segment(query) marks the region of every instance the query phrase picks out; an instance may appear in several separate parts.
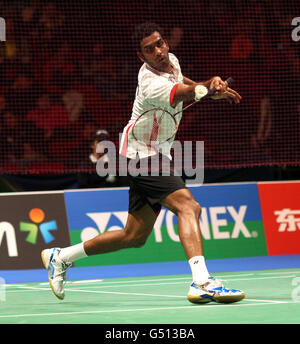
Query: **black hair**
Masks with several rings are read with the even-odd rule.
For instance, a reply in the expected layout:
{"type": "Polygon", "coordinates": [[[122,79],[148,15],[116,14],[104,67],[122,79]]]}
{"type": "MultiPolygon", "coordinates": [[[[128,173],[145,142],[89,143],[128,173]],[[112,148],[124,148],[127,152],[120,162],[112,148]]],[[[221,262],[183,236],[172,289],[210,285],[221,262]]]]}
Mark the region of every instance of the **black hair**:
{"type": "Polygon", "coordinates": [[[103,129],[101,129],[97,130],[93,135],[92,138],[93,142],[95,141],[99,142],[107,140],[109,140],[110,135],[109,134],[107,130],[103,129]]]}
{"type": "Polygon", "coordinates": [[[134,32],[132,36],[132,41],[134,48],[138,51],[142,50],[140,44],[143,39],[144,38],[149,36],[154,32],[158,32],[163,38],[164,33],[160,26],[155,23],[151,22],[145,22],[136,26],[134,32]]]}

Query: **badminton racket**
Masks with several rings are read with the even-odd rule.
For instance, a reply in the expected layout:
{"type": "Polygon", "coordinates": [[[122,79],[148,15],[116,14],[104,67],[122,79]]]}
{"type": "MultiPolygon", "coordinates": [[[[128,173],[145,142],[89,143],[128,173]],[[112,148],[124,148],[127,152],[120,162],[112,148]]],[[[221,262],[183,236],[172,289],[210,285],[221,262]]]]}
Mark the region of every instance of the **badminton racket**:
{"type": "MultiPolygon", "coordinates": [[[[132,134],[135,140],[145,144],[149,147],[154,147],[162,144],[170,140],[175,136],[178,129],[178,124],[176,118],[176,116],[200,101],[207,99],[212,96],[217,92],[217,88],[213,88],[207,91],[207,90],[203,85],[200,91],[203,90],[203,95],[200,94],[200,99],[193,102],[189,104],[179,111],[173,114],[166,110],[161,108],[154,108],[146,111],[139,116],[134,123],[132,130],[132,134]]],[[[231,77],[226,80],[228,86],[233,83],[233,79],[231,77]]]]}

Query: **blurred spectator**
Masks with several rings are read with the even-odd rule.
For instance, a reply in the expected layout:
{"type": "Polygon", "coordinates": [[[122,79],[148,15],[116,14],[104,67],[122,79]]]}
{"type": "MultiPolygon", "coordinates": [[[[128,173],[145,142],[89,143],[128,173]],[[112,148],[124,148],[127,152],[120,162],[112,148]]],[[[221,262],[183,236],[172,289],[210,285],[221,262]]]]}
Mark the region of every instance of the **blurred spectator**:
{"type": "Polygon", "coordinates": [[[15,60],[17,56],[17,44],[16,40],[17,34],[15,27],[14,20],[10,17],[6,18],[5,17],[6,27],[6,34],[5,51],[5,55],[6,59],[11,60],[15,60]]]}
{"type": "Polygon", "coordinates": [[[70,149],[69,156],[67,163],[69,163],[70,167],[71,168],[75,166],[77,167],[82,165],[82,161],[85,161],[87,156],[90,154],[91,147],[90,147],[92,139],[91,139],[94,135],[97,130],[98,126],[97,123],[91,120],[86,120],[82,125],[82,129],[80,134],[77,138],[79,143],[75,148],[75,146],[70,149]]]}
{"type": "Polygon", "coordinates": [[[94,115],[94,118],[98,125],[106,128],[112,133],[110,138],[114,141],[118,139],[118,135],[122,130],[122,128],[128,119],[128,114],[125,113],[121,103],[116,99],[102,99],[99,105],[97,110],[94,115]]]}
{"type": "Polygon", "coordinates": [[[102,42],[98,41],[93,44],[92,45],[89,53],[83,64],[83,75],[86,80],[96,85],[99,89],[103,97],[110,98],[116,93],[117,89],[117,72],[116,68],[117,64],[113,56],[106,51],[103,46],[102,42]]]}
{"type": "Polygon", "coordinates": [[[82,133],[83,146],[82,146],[84,153],[85,156],[87,152],[87,149],[90,150],[89,144],[92,140],[91,139],[94,135],[97,130],[97,126],[98,127],[96,123],[91,121],[87,121],[84,125],[82,133]]]}
{"type": "Polygon", "coordinates": [[[49,93],[58,94],[62,94],[70,85],[76,78],[76,73],[79,72],[78,67],[75,62],[73,58],[71,47],[68,41],[64,41],[59,45],[58,49],[53,58],[52,58],[45,63],[43,71],[43,86],[49,93]]]}
{"type": "Polygon", "coordinates": [[[43,160],[49,153],[48,145],[55,143],[54,151],[59,155],[50,154],[52,159],[68,159],[69,169],[76,169],[80,160],[89,155],[85,148],[91,149],[90,136],[99,128],[105,128],[110,134],[110,139],[118,144],[118,134],[130,117],[132,96],[136,88],[135,77],[140,64],[128,43],[134,25],[145,20],[158,20],[165,30],[171,50],[181,61],[183,73],[194,80],[203,80],[216,74],[225,78],[232,75],[235,80],[234,86],[243,97],[243,101],[237,109],[210,102],[190,110],[182,121],[178,137],[187,140],[205,137],[207,164],[213,163],[217,150],[228,157],[231,153],[226,147],[230,144],[235,152],[237,146],[241,152],[238,163],[246,162],[239,142],[244,142],[254,162],[277,161],[296,161],[299,156],[299,111],[298,96],[300,68],[299,42],[291,40],[291,19],[296,16],[297,1],[276,0],[269,2],[235,0],[231,2],[212,0],[207,4],[202,1],[175,1],[170,8],[167,2],[156,0],[128,3],[122,1],[108,2],[77,2],[29,0],[25,2],[0,0],[0,14],[6,21],[7,42],[0,44],[0,91],[1,145],[0,160],[24,162],[19,172],[27,172],[25,162],[32,160],[43,160]]]}
{"type": "Polygon", "coordinates": [[[58,9],[57,4],[53,1],[54,2],[50,2],[46,3],[42,9],[42,13],[41,13],[39,21],[43,25],[44,31],[44,38],[50,38],[57,33],[57,30],[65,24],[65,17],[64,13],[60,10],[58,9]]]}
{"type": "Polygon", "coordinates": [[[67,127],[56,129],[58,139],[60,137],[70,138],[78,141],[82,133],[83,128],[85,123],[91,119],[91,116],[89,111],[85,105],[84,100],[84,95],[76,90],[69,90],[62,94],[62,101],[63,105],[69,116],[69,122],[67,127]]]}
{"type": "Polygon", "coordinates": [[[42,159],[42,155],[36,152],[31,144],[28,134],[21,120],[11,111],[5,111],[2,119],[1,140],[0,138],[2,151],[1,158],[1,163],[5,165],[6,164],[13,164],[21,166],[25,162],[29,162],[36,159],[42,159]]]}
{"type": "Polygon", "coordinates": [[[259,123],[258,121],[257,132],[251,136],[251,143],[255,151],[256,150],[265,150],[266,148],[266,143],[270,135],[271,125],[271,118],[270,99],[268,96],[264,95],[264,96],[261,100],[261,105],[259,123]]]}
{"type": "Polygon", "coordinates": [[[172,51],[175,53],[176,53],[176,49],[180,46],[181,42],[184,32],[182,28],[178,27],[173,27],[170,31],[168,39],[168,43],[171,51],[172,51]]]}
{"type": "Polygon", "coordinates": [[[79,188],[87,188],[106,187],[113,186],[116,182],[116,177],[112,175],[101,177],[97,174],[96,170],[96,166],[97,162],[100,158],[104,159],[104,162],[108,162],[108,157],[107,153],[97,153],[97,148],[99,144],[103,141],[109,141],[109,134],[105,129],[100,129],[93,133],[93,134],[90,138],[88,147],[89,149],[84,159],[79,167],[79,170],[87,172],[82,172],[78,173],[78,184],[79,188]]]}
{"type": "Polygon", "coordinates": [[[241,30],[240,33],[235,36],[232,42],[231,48],[230,51],[231,57],[235,59],[246,59],[250,56],[254,49],[252,40],[243,32],[241,30]]]}
{"type": "Polygon", "coordinates": [[[2,148],[5,154],[7,159],[11,161],[15,161],[21,158],[23,154],[23,133],[21,123],[18,117],[11,111],[8,110],[4,112],[2,122],[3,120],[2,127],[2,131],[1,135],[2,139],[2,148]]]}
{"type": "Polygon", "coordinates": [[[14,80],[13,80],[12,84],[6,92],[5,96],[10,108],[12,109],[14,113],[22,118],[24,118],[26,114],[34,105],[36,100],[36,96],[38,91],[37,85],[36,85],[30,72],[22,72],[18,74],[14,80]]]}
{"type": "Polygon", "coordinates": [[[4,96],[0,94],[0,116],[2,117],[3,112],[5,111],[6,105],[6,100],[4,96]]]}
{"type": "Polygon", "coordinates": [[[69,114],[70,122],[74,122],[78,120],[81,116],[81,115],[84,110],[83,95],[80,93],[76,91],[68,90],[70,91],[65,92],[62,97],[63,103],[65,108],[69,114]]]}
{"type": "Polygon", "coordinates": [[[18,159],[20,159],[23,155],[22,139],[21,134],[19,130],[18,119],[19,118],[9,111],[6,111],[2,114],[1,119],[0,144],[1,148],[0,160],[1,168],[12,164],[15,165],[18,159]]]}
{"type": "MultiPolygon", "coordinates": [[[[98,127],[106,128],[111,134],[111,140],[118,142],[118,135],[120,131],[122,131],[124,125],[128,119],[131,109],[132,108],[125,110],[123,106],[123,102],[117,94],[113,97],[106,97],[96,85],[90,84],[80,84],[79,82],[73,84],[72,88],[73,90],[73,98],[77,92],[83,96],[82,100],[83,104],[82,110],[81,119],[87,121],[94,121],[98,127]]],[[[82,101],[77,100],[78,104],[82,101]]],[[[68,95],[67,99],[71,98],[68,95]]]]}
{"type": "Polygon", "coordinates": [[[34,123],[36,127],[43,130],[44,134],[44,139],[46,140],[50,139],[53,135],[54,129],[59,128],[67,128],[70,121],[70,116],[66,109],[61,105],[52,103],[50,95],[48,93],[44,93],[38,98],[37,103],[35,108],[27,113],[26,120],[34,123]]]}

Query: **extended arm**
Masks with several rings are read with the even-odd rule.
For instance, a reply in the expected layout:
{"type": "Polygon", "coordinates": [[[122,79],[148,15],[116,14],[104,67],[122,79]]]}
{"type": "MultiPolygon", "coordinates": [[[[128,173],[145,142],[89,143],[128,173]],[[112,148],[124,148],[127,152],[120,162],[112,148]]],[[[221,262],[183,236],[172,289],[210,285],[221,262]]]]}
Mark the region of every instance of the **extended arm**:
{"type": "Polygon", "coordinates": [[[200,82],[196,82],[186,77],[183,78],[184,83],[178,85],[174,96],[173,103],[173,107],[177,104],[182,101],[187,102],[195,100],[195,87],[198,85],[202,85],[209,89],[216,87],[217,91],[215,99],[227,99],[231,103],[233,100],[235,103],[239,103],[242,97],[235,91],[229,88],[226,82],[221,79],[221,78],[216,76],[206,81],[200,82]]]}

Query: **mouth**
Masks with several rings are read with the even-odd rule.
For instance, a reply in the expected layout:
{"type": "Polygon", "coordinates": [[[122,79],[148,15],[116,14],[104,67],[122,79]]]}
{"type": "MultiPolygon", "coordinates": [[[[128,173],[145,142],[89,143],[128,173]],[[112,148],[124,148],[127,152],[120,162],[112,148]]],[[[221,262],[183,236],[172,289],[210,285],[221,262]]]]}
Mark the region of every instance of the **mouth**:
{"type": "Polygon", "coordinates": [[[161,56],[157,58],[157,61],[160,65],[162,63],[166,63],[167,62],[167,58],[165,56],[161,56]]]}

